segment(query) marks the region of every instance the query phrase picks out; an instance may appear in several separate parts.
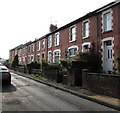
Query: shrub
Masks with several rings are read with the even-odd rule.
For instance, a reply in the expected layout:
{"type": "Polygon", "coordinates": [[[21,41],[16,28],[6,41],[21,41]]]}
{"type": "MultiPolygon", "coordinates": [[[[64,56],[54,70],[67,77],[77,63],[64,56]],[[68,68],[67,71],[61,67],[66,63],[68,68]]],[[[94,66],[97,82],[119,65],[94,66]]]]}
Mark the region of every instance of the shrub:
{"type": "Polygon", "coordinates": [[[40,61],[40,70],[43,71],[48,65],[48,64],[44,58],[43,57],[40,61]]]}
{"type": "Polygon", "coordinates": [[[62,59],[64,58],[60,59],[60,66],[61,66],[64,73],[67,74],[67,72],[71,69],[72,65],[72,59],[62,59]]]}
{"type": "Polygon", "coordinates": [[[119,56],[115,58],[115,71],[118,73],[120,73],[120,56],[119,56]]]}
{"type": "Polygon", "coordinates": [[[78,61],[78,65],[79,65],[81,69],[85,69],[85,68],[92,72],[95,72],[101,70],[101,65],[100,58],[94,53],[89,52],[85,53],[81,53],[81,51],[74,59],[77,63],[78,61]]]}
{"type": "Polygon", "coordinates": [[[35,61],[36,62],[33,62],[29,65],[33,68],[38,69],[40,68],[40,64],[35,61]]]}
{"type": "Polygon", "coordinates": [[[48,79],[40,75],[36,74],[32,74],[30,75],[38,79],[42,80],[47,81],[48,79]]]}

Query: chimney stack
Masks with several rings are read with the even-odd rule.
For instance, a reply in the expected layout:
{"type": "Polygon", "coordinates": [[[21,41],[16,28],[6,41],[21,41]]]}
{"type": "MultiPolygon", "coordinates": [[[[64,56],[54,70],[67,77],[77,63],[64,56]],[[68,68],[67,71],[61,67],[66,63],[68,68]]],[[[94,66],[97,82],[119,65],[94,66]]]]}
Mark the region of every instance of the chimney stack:
{"type": "Polygon", "coordinates": [[[57,30],[57,25],[55,25],[51,24],[49,28],[49,31],[52,32],[56,30],[57,30]]]}

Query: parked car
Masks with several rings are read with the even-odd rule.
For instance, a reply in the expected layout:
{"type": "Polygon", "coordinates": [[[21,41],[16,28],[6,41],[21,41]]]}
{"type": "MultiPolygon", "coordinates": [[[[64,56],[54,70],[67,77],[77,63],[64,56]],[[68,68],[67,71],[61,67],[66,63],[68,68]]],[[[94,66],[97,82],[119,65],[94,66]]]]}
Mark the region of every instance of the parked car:
{"type": "Polygon", "coordinates": [[[4,83],[11,84],[11,74],[9,70],[6,66],[0,66],[0,82],[4,83]]]}

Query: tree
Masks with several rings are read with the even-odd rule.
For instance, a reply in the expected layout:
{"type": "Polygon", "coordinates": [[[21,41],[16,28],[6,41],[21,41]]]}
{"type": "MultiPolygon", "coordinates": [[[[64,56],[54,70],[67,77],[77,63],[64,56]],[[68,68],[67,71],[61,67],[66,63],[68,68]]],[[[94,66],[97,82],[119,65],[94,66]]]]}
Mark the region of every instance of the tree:
{"type": "Polygon", "coordinates": [[[14,69],[15,71],[15,67],[18,66],[19,63],[18,56],[17,54],[14,58],[13,63],[12,61],[12,66],[14,69]]]}

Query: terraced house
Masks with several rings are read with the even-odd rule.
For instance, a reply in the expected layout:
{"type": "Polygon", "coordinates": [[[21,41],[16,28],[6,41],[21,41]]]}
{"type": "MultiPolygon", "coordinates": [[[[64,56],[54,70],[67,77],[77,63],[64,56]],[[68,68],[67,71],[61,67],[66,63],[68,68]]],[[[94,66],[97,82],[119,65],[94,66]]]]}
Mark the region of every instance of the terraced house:
{"type": "Polygon", "coordinates": [[[99,55],[101,56],[102,66],[104,72],[113,71],[114,71],[115,62],[115,58],[120,55],[120,1],[118,0],[115,1],[104,6],[94,11],[89,13],[84,16],[69,23],[59,28],[53,25],[50,26],[50,33],[47,34],[32,42],[29,42],[26,44],[21,45],[9,51],[10,56],[9,59],[10,63],[12,62],[15,55],[18,54],[19,58],[19,62],[21,65],[25,65],[31,63],[32,61],[36,61],[39,62],[41,58],[45,58],[49,63],[57,63],[60,58],[74,57],[79,51],[84,52],[85,52],[89,51],[91,47],[95,46],[95,52],[99,55]]]}

